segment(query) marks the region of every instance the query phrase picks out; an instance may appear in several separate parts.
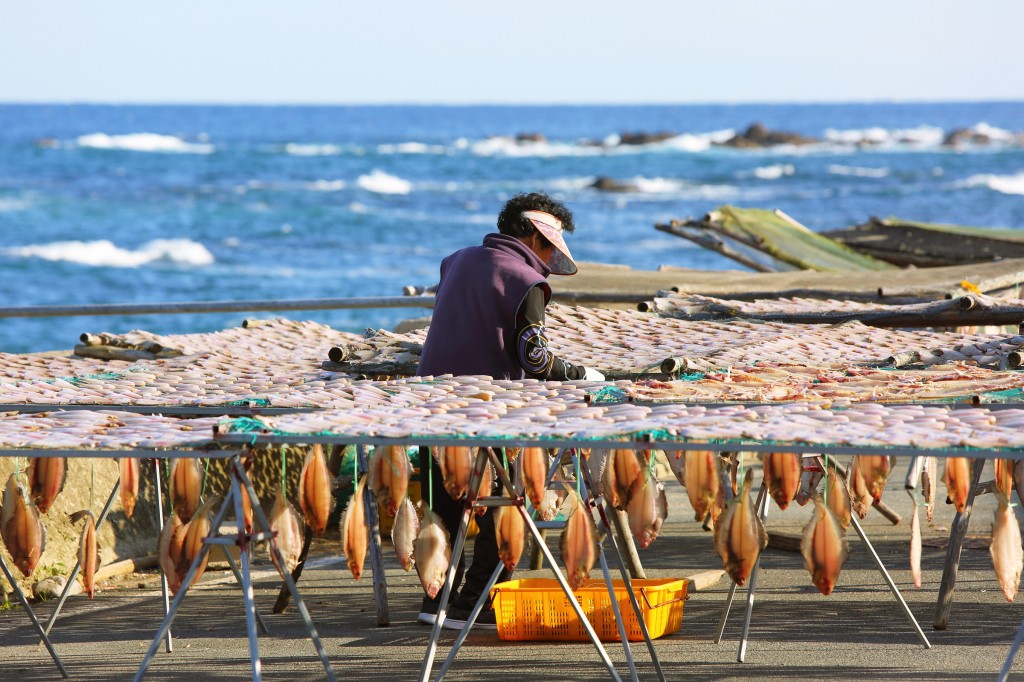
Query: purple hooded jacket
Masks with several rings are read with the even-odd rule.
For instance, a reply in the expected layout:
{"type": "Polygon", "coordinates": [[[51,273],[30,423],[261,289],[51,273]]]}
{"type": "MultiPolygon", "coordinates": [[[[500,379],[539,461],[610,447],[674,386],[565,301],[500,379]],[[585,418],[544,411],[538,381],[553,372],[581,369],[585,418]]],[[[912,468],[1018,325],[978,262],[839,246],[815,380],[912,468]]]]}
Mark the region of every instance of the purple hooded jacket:
{"type": "Polygon", "coordinates": [[[514,237],[493,233],[485,236],[482,245],[462,249],[442,260],[433,316],[417,371],[417,375],[485,375],[501,379],[517,379],[526,376],[513,355],[517,311],[531,287],[542,284],[546,302],[552,294],[545,280],[551,271],[530,248],[514,237]]]}

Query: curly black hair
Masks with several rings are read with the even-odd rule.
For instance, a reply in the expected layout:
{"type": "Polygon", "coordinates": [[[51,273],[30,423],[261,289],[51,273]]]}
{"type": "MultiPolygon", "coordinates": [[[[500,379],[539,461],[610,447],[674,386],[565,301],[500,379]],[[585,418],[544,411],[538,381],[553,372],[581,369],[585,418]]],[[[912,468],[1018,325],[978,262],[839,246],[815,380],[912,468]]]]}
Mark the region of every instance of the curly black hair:
{"type": "Polygon", "coordinates": [[[564,232],[573,232],[575,228],[573,221],[573,214],[565,205],[544,193],[535,192],[518,194],[505,203],[497,219],[497,226],[500,233],[515,237],[529,237],[537,230],[528,219],[521,217],[524,211],[535,210],[548,213],[559,219],[562,223],[564,232]]]}

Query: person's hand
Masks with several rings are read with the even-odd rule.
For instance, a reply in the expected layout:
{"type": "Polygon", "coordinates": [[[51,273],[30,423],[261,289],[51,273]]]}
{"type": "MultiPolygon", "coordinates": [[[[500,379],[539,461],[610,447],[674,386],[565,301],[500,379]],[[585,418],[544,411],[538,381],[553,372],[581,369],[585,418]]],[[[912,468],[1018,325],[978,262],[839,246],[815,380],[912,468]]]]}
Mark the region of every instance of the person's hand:
{"type": "Polygon", "coordinates": [[[583,379],[593,381],[605,381],[605,376],[600,372],[595,369],[587,367],[585,370],[585,375],[583,379]]]}

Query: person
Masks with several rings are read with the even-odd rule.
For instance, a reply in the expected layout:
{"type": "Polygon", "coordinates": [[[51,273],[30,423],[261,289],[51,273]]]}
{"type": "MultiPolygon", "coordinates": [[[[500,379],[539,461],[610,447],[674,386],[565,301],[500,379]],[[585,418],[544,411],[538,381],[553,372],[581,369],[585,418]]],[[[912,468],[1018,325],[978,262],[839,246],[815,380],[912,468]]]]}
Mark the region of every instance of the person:
{"type": "MultiPolygon", "coordinates": [[[[524,193],[507,200],[497,218],[498,233],[486,234],[481,245],[463,248],[442,260],[433,314],[418,366],[417,375],[485,375],[500,379],[601,380],[605,378],[598,370],[574,364],[551,353],[545,331],[545,308],[551,297],[548,275],[573,275],[579,270],[564,240],[564,234],[575,230],[571,210],[544,193],[524,193]]],[[[466,572],[464,556],[451,558],[458,563],[444,627],[460,630],[500,561],[495,538],[493,507],[476,517],[478,528],[471,565],[466,572]]],[[[432,490],[433,507],[454,541],[464,510],[463,502],[452,499],[444,489],[440,468],[426,448],[421,448],[421,490],[432,490]]],[[[418,620],[433,625],[439,606],[439,599],[424,598],[418,620]]],[[[495,615],[489,604],[478,617],[474,627],[496,628],[495,615]]],[[[508,580],[511,574],[503,568],[499,581],[508,580]]]]}

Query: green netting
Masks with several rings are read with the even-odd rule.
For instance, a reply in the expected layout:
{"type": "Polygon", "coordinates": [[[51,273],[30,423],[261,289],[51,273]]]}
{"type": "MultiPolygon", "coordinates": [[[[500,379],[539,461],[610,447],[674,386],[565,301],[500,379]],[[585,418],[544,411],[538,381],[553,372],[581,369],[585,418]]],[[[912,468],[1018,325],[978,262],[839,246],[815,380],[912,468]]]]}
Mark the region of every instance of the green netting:
{"type": "Polygon", "coordinates": [[[867,270],[874,271],[895,269],[896,266],[859,253],[834,240],[814,232],[795,222],[782,217],[773,211],[761,209],[746,209],[725,205],[718,208],[710,214],[711,221],[721,228],[723,233],[748,243],[782,261],[806,270],[833,271],[867,270]]]}
{"type": "Polygon", "coordinates": [[[234,400],[222,403],[223,406],[258,407],[270,407],[271,401],[266,398],[246,398],[242,399],[234,400]]]}

